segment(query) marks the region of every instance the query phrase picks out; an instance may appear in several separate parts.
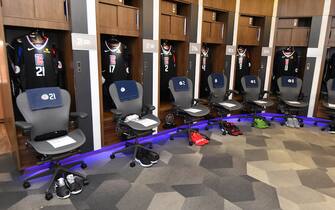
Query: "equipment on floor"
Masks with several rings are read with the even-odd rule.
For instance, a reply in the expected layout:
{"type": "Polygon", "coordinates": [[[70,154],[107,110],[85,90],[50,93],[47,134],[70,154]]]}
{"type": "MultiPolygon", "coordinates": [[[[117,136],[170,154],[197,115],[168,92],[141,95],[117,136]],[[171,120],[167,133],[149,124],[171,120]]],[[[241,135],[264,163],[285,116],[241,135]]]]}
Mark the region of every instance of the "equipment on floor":
{"type": "Polygon", "coordinates": [[[222,126],[221,130],[223,135],[224,135],[228,134],[232,136],[236,136],[243,135],[242,131],[240,130],[238,126],[237,126],[233,123],[225,121],[225,122],[222,123],[222,126]]]}
{"type": "Polygon", "coordinates": [[[174,100],[174,104],[172,111],[173,114],[180,117],[184,120],[185,127],[178,128],[177,132],[169,136],[171,141],[176,137],[182,135],[188,135],[188,142],[190,146],[194,144],[193,143],[190,138],[191,132],[195,130],[192,128],[192,124],[200,120],[204,119],[204,117],[208,115],[210,111],[207,107],[201,104],[202,100],[193,98],[193,86],[192,82],[189,78],[185,77],[173,77],[169,82],[169,88],[173,96],[174,100]]]}
{"type": "Polygon", "coordinates": [[[231,131],[227,131],[224,124],[228,125],[226,121],[223,118],[227,116],[227,114],[230,114],[231,112],[240,110],[243,106],[238,102],[234,100],[230,100],[229,97],[232,93],[236,93],[237,94],[239,92],[232,90],[227,90],[227,85],[228,83],[227,78],[224,74],[220,73],[212,73],[208,78],[208,84],[210,91],[209,103],[211,110],[215,112],[219,115],[220,119],[218,120],[211,120],[206,128],[207,129],[211,126],[215,125],[219,125],[220,129],[222,130],[222,134],[234,133],[236,132],[229,129],[231,131]]]}
{"type": "Polygon", "coordinates": [[[277,79],[277,83],[279,90],[277,94],[279,100],[278,109],[282,113],[284,113],[284,116],[278,116],[272,117],[271,121],[278,118],[282,118],[286,121],[281,123],[281,125],[287,124],[290,127],[296,127],[297,123],[296,121],[297,119],[300,127],[305,126],[302,118],[297,117],[297,115],[302,113],[308,109],[308,103],[303,101],[306,96],[301,92],[302,86],[302,81],[299,77],[284,76],[277,79]],[[287,122],[289,118],[290,122],[287,122]]]}
{"type": "Polygon", "coordinates": [[[196,130],[192,130],[190,134],[190,138],[193,143],[194,144],[198,146],[203,146],[209,143],[209,138],[198,132],[200,131],[196,130]]]}
{"type": "MultiPolygon", "coordinates": [[[[269,94],[270,92],[261,90],[261,81],[259,77],[253,75],[250,75],[242,77],[241,82],[243,89],[243,91],[242,91],[244,107],[248,109],[251,113],[250,115],[244,116],[239,117],[238,121],[243,118],[251,118],[253,119],[252,126],[257,125],[260,118],[261,119],[269,126],[271,124],[265,118],[261,116],[261,112],[267,110],[265,109],[273,105],[274,103],[270,100],[266,98],[264,98],[265,94],[269,94]]],[[[258,126],[263,128],[265,127],[263,126],[258,126]]]]}
{"type": "Polygon", "coordinates": [[[123,140],[127,141],[124,148],[112,153],[109,158],[114,159],[116,154],[121,153],[127,152],[133,150],[133,155],[132,160],[130,163],[130,167],[135,167],[135,161],[139,162],[142,166],[146,167],[150,166],[150,162],[147,158],[143,158],[142,151],[146,150],[154,152],[145,147],[148,146],[151,150],[152,146],[151,142],[140,144],[138,140],[139,137],[144,136],[151,135],[154,131],[153,129],[158,127],[160,120],[155,116],[151,112],[156,108],[151,105],[143,105],[143,88],[141,84],[133,80],[115,81],[109,88],[110,94],[117,108],[111,110],[114,116],[114,119],[116,123],[117,131],[119,136],[123,136],[123,140]],[[136,118],[132,117],[128,118],[126,117],[130,115],[135,115],[139,116],[136,118]],[[130,139],[134,139],[133,143],[129,142],[130,139]]]}
{"type": "Polygon", "coordinates": [[[328,114],[331,120],[332,121],[315,121],[314,125],[315,124],[316,125],[319,123],[323,123],[327,125],[321,129],[324,131],[328,129],[329,133],[335,134],[335,79],[329,79],[327,82],[327,93],[323,93],[322,96],[323,97],[322,104],[327,110],[327,114],[328,114]]]}
{"type": "Polygon", "coordinates": [[[18,107],[26,121],[16,121],[16,127],[20,129],[25,137],[27,137],[27,144],[33,148],[36,152],[42,156],[40,163],[50,162],[50,166],[48,170],[39,173],[25,179],[23,184],[24,188],[30,188],[30,180],[50,175],[52,176],[45,194],[45,198],[49,201],[53,197],[52,192],[55,181],[64,174],[73,174],[84,179],[84,183],[87,184],[89,183],[84,175],[68,170],[79,163],[84,170],[88,166],[82,161],[73,162],[68,164],[61,164],[60,161],[79,152],[79,148],[85,143],[86,139],[85,135],[80,129],[68,130],[69,118],[75,121],[79,119],[83,119],[87,117],[87,113],[75,112],[69,113],[71,100],[70,94],[65,90],[54,87],[49,88],[40,88],[27,90],[26,92],[19,94],[16,100],[18,107]],[[62,136],[58,135],[63,132],[62,136]]]}

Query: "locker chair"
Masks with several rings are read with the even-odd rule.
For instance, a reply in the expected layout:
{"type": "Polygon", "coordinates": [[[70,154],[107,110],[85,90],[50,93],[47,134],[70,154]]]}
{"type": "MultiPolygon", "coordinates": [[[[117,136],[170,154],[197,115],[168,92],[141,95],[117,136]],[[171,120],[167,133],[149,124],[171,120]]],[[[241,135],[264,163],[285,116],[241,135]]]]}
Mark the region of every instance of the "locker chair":
{"type": "Polygon", "coordinates": [[[79,173],[71,171],[68,169],[80,164],[81,168],[85,169],[87,166],[83,161],[79,161],[66,164],[61,164],[60,161],[79,152],[79,148],[85,143],[86,138],[83,132],[79,129],[69,130],[69,119],[77,120],[86,118],[88,114],[79,112],[70,112],[70,105],[71,101],[70,94],[65,90],[57,88],[38,88],[29,90],[18,95],[16,99],[17,105],[25,120],[25,121],[16,121],[16,127],[21,130],[23,135],[27,138],[27,145],[33,148],[38,154],[39,164],[48,163],[50,164],[49,168],[42,172],[33,175],[25,179],[23,185],[24,188],[30,188],[30,180],[40,178],[45,176],[52,175],[45,194],[45,198],[48,200],[52,199],[53,183],[60,177],[65,174],[73,174],[84,179],[84,184],[89,184],[85,176],[79,173]],[[71,137],[66,139],[67,142],[71,141],[71,143],[66,143],[56,146],[55,144],[58,139],[63,137],[71,137]],[[51,103],[48,105],[48,101],[52,100],[55,93],[54,98],[61,98],[60,102],[57,106],[51,103]],[[37,101],[35,97],[36,96],[40,97],[43,101],[37,101]],[[35,107],[36,103],[37,106],[44,105],[41,107],[35,107]]]}
{"type": "Polygon", "coordinates": [[[174,115],[182,118],[187,127],[179,128],[176,133],[170,135],[170,140],[174,140],[175,137],[183,135],[188,135],[188,142],[190,146],[194,145],[190,138],[191,131],[198,130],[191,127],[193,123],[205,118],[209,114],[210,110],[205,106],[199,103],[203,100],[193,98],[193,83],[189,78],[185,77],[173,77],[169,82],[169,88],[173,96],[174,100],[174,107],[172,111],[174,115]]]}
{"type": "Polygon", "coordinates": [[[151,105],[143,105],[143,90],[142,85],[137,82],[133,80],[123,80],[121,81],[117,81],[110,85],[109,90],[111,96],[116,106],[116,109],[111,110],[114,115],[114,119],[116,123],[117,134],[123,138],[124,141],[126,139],[125,148],[112,153],[109,158],[114,159],[116,154],[121,153],[127,152],[133,150],[133,155],[132,160],[130,163],[130,167],[135,167],[135,160],[137,152],[141,149],[146,150],[152,149],[152,143],[150,142],[141,145],[138,141],[139,137],[150,135],[154,132],[154,129],[158,127],[160,123],[159,118],[150,113],[156,108],[151,105]],[[140,118],[136,120],[127,120],[127,116],[128,117],[132,115],[136,115],[140,118]],[[152,124],[143,124],[143,120],[149,120],[152,124]],[[133,143],[129,142],[130,139],[134,139],[133,143]],[[146,147],[147,145],[149,149],[146,147]]]}
{"type": "Polygon", "coordinates": [[[278,109],[282,113],[284,113],[284,116],[280,116],[272,117],[271,121],[272,120],[276,119],[281,118],[285,120],[285,122],[281,122],[281,125],[284,125],[288,118],[294,118],[298,119],[301,128],[302,127],[304,126],[303,119],[296,116],[297,115],[302,112],[307,110],[308,106],[308,103],[303,101],[304,97],[305,97],[301,91],[302,87],[302,81],[300,78],[287,76],[283,76],[277,79],[277,83],[279,91],[277,94],[279,100],[278,109]]]}
{"type": "Polygon", "coordinates": [[[327,125],[321,129],[324,131],[328,129],[331,133],[335,133],[335,79],[329,79],[326,84],[327,84],[327,92],[322,93],[323,101],[322,99],[322,104],[326,109],[331,121],[315,121],[314,125],[315,124],[316,125],[319,123],[323,123],[327,125]]]}
{"type": "Polygon", "coordinates": [[[241,93],[243,97],[243,104],[245,108],[249,110],[252,114],[250,114],[246,116],[239,117],[238,121],[243,118],[252,118],[253,120],[252,126],[254,126],[255,120],[255,119],[260,118],[264,120],[269,126],[271,124],[265,120],[264,116],[263,118],[260,113],[265,110],[269,107],[274,105],[274,103],[270,100],[263,97],[265,96],[263,95],[271,93],[268,91],[262,91],[261,88],[261,81],[259,77],[257,76],[252,75],[248,75],[241,78],[241,82],[243,90],[241,93]]]}
{"type": "Polygon", "coordinates": [[[227,90],[227,86],[228,82],[226,77],[224,74],[220,73],[212,73],[208,78],[208,84],[210,91],[209,104],[211,109],[219,115],[221,119],[219,120],[212,120],[209,124],[211,125],[209,126],[215,125],[219,125],[222,130],[223,126],[223,123],[226,122],[222,119],[232,112],[235,111],[242,109],[242,104],[234,100],[229,100],[228,98],[232,93],[236,93],[237,94],[239,92],[232,90],[227,90]]]}

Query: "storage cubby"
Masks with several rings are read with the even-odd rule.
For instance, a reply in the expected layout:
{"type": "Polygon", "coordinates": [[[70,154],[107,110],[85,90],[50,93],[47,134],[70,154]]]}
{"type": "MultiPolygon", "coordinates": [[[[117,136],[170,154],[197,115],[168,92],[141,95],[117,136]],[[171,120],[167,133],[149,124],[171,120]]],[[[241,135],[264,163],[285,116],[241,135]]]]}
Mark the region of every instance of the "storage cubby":
{"type": "Polygon", "coordinates": [[[241,15],[240,18],[239,22],[238,35],[237,41],[239,45],[252,46],[259,46],[262,39],[262,28],[264,27],[264,23],[265,19],[262,17],[249,16],[241,15]]]}
{"type": "MultiPolygon", "coordinates": [[[[111,144],[118,143],[120,140],[116,132],[116,125],[114,121],[113,115],[110,111],[110,109],[115,107],[109,95],[108,86],[115,80],[119,80],[116,78],[128,79],[132,79],[142,83],[142,48],[141,29],[141,21],[140,23],[141,16],[140,12],[142,3],[141,0],[97,0],[97,6],[98,44],[99,54],[98,52],[99,68],[99,78],[103,77],[103,71],[106,71],[103,66],[104,62],[110,62],[108,58],[104,56],[105,50],[109,48],[105,46],[108,41],[113,40],[120,43],[120,47],[122,48],[121,53],[126,53],[129,74],[125,77],[120,75],[116,76],[117,72],[113,72],[108,79],[108,83],[107,85],[103,83],[102,78],[100,81],[100,105],[101,109],[102,143],[103,147],[111,144]],[[109,106],[106,106],[106,101],[108,101],[109,106]]],[[[119,70],[115,66],[115,71],[119,70]]],[[[114,59],[118,59],[115,56],[114,59]]]]}
{"type": "Polygon", "coordinates": [[[277,25],[276,38],[275,42],[276,46],[295,46],[304,47],[308,46],[309,37],[312,18],[279,18],[278,21],[277,25]]]}

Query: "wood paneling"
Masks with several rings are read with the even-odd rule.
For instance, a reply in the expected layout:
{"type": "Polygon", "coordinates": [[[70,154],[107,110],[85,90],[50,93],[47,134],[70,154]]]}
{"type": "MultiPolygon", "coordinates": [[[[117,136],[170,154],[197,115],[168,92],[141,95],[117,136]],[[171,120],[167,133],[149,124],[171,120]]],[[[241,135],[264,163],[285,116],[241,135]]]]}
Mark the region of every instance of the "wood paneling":
{"type": "Polygon", "coordinates": [[[204,7],[213,9],[217,9],[227,11],[235,11],[236,1],[234,0],[205,0],[203,1],[204,7]]]}
{"type": "Polygon", "coordinates": [[[167,14],[176,15],[177,13],[177,4],[172,2],[164,1],[162,1],[161,4],[161,12],[165,14],[167,14]]]}
{"type": "Polygon", "coordinates": [[[292,30],[292,35],[291,42],[291,46],[308,46],[309,37],[310,29],[308,28],[295,28],[293,29],[292,30]]]}
{"type": "Polygon", "coordinates": [[[239,45],[258,46],[260,43],[260,38],[261,28],[259,27],[241,26],[240,26],[238,30],[238,43],[239,45]]]}
{"type": "Polygon", "coordinates": [[[216,21],[216,12],[208,10],[204,10],[203,15],[203,21],[209,22],[213,22],[216,21]]]}
{"type": "Polygon", "coordinates": [[[278,29],[276,32],[276,40],[275,42],[276,46],[286,46],[290,45],[291,41],[292,34],[292,30],[290,29],[278,29]]]}
{"type": "Polygon", "coordinates": [[[330,31],[329,39],[328,44],[329,47],[335,47],[335,28],[332,28],[330,31]]]}
{"type": "Polygon", "coordinates": [[[3,14],[3,16],[8,17],[16,17],[29,19],[33,19],[35,16],[35,10],[34,1],[32,0],[2,0],[3,14]]]}
{"type": "Polygon", "coordinates": [[[62,22],[66,22],[66,16],[65,12],[66,8],[64,8],[64,0],[54,0],[50,1],[40,0],[34,0],[35,2],[35,17],[38,19],[45,19],[49,21],[62,22]]]}
{"type": "Polygon", "coordinates": [[[169,15],[161,14],[161,26],[160,31],[161,39],[175,40],[178,41],[184,41],[186,40],[185,27],[186,21],[186,17],[177,15],[169,15]]]}
{"type": "Polygon", "coordinates": [[[322,16],[324,3],[324,0],[279,0],[278,5],[278,16],[281,17],[301,17],[318,16],[322,16]]]}
{"type": "Polygon", "coordinates": [[[240,12],[241,14],[245,14],[259,16],[272,16],[273,10],[273,5],[274,1],[272,0],[241,0],[240,5],[240,12]]]}

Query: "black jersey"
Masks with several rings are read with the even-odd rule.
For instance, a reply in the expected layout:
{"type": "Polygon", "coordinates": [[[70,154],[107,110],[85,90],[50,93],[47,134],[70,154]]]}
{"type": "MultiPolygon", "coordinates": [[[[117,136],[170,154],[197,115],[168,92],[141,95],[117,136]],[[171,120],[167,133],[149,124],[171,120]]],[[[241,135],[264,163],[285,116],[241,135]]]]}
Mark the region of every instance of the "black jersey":
{"type": "Polygon", "coordinates": [[[243,90],[241,83],[241,78],[247,75],[250,75],[251,64],[252,65],[248,55],[247,49],[243,49],[245,50],[238,50],[236,61],[236,83],[235,81],[236,86],[236,90],[241,91],[243,90]]]}
{"type": "Polygon", "coordinates": [[[297,53],[298,52],[293,51],[281,50],[276,52],[273,71],[273,76],[272,87],[275,92],[278,91],[277,83],[277,79],[283,76],[289,76],[298,77],[299,75],[299,59],[297,53]]]}
{"type": "Polygon", "coordinates": [[[56,48],[51,45],[48,38],[45,39],[43,44],[35,44],[29,39],[31,39],[29,35],[23,37],[16,40],[16,45],[14,59],[15,71],[19,76],[20,81],[22,90],[44,87],[60,86],[60,76],[60,72],[63,70],[62,63],[59,58],[56,48]]]}
{"type": "Polygon", "coordinates": [[[111,97],[109,93],[109,86],[115,81],[123,80],[127,80],[131,79],[130,64],[130,56],[128,51],[127,46],[120,42],[111,44],[105,39],[102,49],[102,65],[103,87],[103,95],[104,109],[109,110],[115,107],[111,97]]]}
{"type": "Polygon", "coordinates": [[[326,60],[326,62],[324,72],[322,83],[322,91],[327,92],[327,81],[330,79],[334,79],[335,77],[335,53],[331,55],[331,57],[326,60]]]}
{"type": "Polygon", "coordinates": [[[176,76],[176,64],[175,53],[173,47],[170,45],[162,45],[161,48],[160,69],[160,94],[161,100],[166,101],[170,100],[170,92],[168,86],[169,81],[172,77],[176,76]]]}
{"type": "Polygon", "coordinates": [[[212,72],[210,60],[210,49],[207,47],[202,47],[201,52],[201,72],[200,79],[201,77],[200,85],[201,83],[200,90],[200,97],[208,97],[210,92],[208,84],[208,78],[209,76],[212,72]]]}

